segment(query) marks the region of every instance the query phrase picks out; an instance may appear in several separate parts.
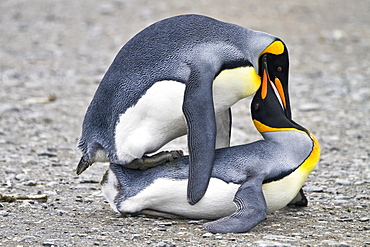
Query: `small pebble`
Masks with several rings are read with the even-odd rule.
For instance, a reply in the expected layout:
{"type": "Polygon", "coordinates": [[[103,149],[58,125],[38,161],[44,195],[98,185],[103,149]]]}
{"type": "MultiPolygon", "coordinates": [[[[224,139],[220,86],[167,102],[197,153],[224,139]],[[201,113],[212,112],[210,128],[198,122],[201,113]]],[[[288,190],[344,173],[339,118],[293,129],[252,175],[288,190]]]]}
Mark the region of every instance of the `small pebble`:
{"type": "Polygon", "coordinates": [[[109,4],[102,4],[100,7],[100,13],[103,15],[112,15],[114,13],[115,9],[113,5],[109,4]]]}
{"type": "Polygon", "coordinates": [[[351,181],[343,179],[336,179],[335,182],[336,184],[346,186],[350,185],[353,183],[351,181]]]}
{"type": "Polygon", "coordinates": [[[53,246],[57,246],[52,242],[43,242],[42,245],[44,246],[48,246],[52,247],[53,246]]]}
{"type": "Polygon", "coordinates": [[[370,218],[366,217],[361,217],[360,220],[360,222],[366,222],[370,221],[370,218]]]}
{"type": "Polygon", "coordinates": [[[33,180],[32,180],[25,182],[24,185],[27,186],[36,186],[37,184],[37,182],[33,180]]]}
{"type": "Polygon", "coordinates": [[[42,153],[38,153],[38,156],[55,157],[57,157],[57,154],[48,152],[40,152],[42,153]]]}
{"type": "Polygon", "coordinates": [[[171,222],[157,222],[155,223],[159,226],[171,226],[174,224],[171,222]]]}
{"type": "Polygon", "coordinates": [[[201,236],[204,238],[208,238],[213,236],[213,234],[211,233],[206,233],[201,236]]]}
{"type": "Polygon", "coordinates": [[[222,240],[224,238],[220,235],[218,235],[214,237],[216,238],[214,239],[218,240],[222,240]]]}
{"type": "Polygon", "coordinates": [[[255,241],[254,243],[253,241],[254,246],[263,247],[271,247],[288,246],[292,246],[289,244],[282,244],[277,242],[269,241],[255,241]]]}
{"type": "Polygon", "coordinates": [[[22,174],[17,174],[15,177],[16,180],[22,181],[26,181],[30,180],[30,177],[28,175],[21,173],[22,174]]]}
{"type": "Polygon", "coordinates": [[[306,191],[311,192],[322,192],[325,190],[321,187],[317,186],[306,186],[305,189],[306,191]]]}
{"type": "Polygon", "coordinates": [[[352,222],[353,220],[353,219],[346,217],[342,217],[338,219],[337,220],[337,221],[342,222],[352,222]]]}
{"type": "Polygon", "coordinates": [[[283,236],[279,235],[267,235],[262,238],[272,240],[285,241],[298,241],[298,239],[294,237],[283,236]]]}
{"type": "Polygon", "coordinates": [[[315,103],[305,103],[307,104],[303,104],[299,106],[299,110],[304,112],[311,111],[315,111],[319,109],[320,109],[320,105],[315,103]]]}
{"type": "Polygon", "coordinates": [[[160,242],[155,246],[160,247],[166,247],[167,245],[167,244],[163,242],[160,242]]]}
{"type": "Polygon", "coordinates": [[[94,202],[94,200],[90,198],[87,198],[83,200],[83,202],[89,204],[93,202],[94,202]]]}
{"type": "Polygon", "coordinates": [[[140,238],[140,234],[133,234],[131,240],[139,240],[140,238]]]}
{"type": "Polygon", "coordinates": [[[192,220],[187,222],[189,223],[187,224],[196,225],[202,224],[198,221],[192,220]]]}
{"type": "Polygon", "coordinates": [[[99,181],[98,180],[90,179],[83,179],[85,180],[81,180],[80,183],[99,183],[99,181]]]}

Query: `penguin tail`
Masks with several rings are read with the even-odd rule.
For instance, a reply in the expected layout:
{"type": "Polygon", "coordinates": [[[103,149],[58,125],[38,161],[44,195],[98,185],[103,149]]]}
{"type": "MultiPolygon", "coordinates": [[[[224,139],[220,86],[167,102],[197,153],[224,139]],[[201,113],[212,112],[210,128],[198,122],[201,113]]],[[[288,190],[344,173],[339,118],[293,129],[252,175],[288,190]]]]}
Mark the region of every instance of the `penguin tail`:
{"type": "Polygon", "coordinates": [[[83,172],[90,166],[91,166],[93,162],[88,158],[88,155],[83,155],[80,160],[77,167],[76,171],[77,175],[79,175],[83,172]]]}
{"type": "Polygon", "coordinates": [[[107,157],[107,155],[105,149],[99,143],[95,142],[90,142],[87,146],[87,142],[82,138],[81,137],[77,146],[82,152],[82,156],[77,166],[77,170],[76,171],[77,175],[79,175],[83,172],[96,161],[101,162],[106,162],[111,160],[107,157]]]}
{"type": "Polygon", "coordinates": [[[83,154],[77,166],[77,170],[76,171],[77,175],[79,175],[83,172],[90,166],[91,166],[93,162],[90,158],[87,151],[87,147],[86,143],[82,137],[81,137],[78,142],[77,147],[78,148],[82,151],[83,154]]]}

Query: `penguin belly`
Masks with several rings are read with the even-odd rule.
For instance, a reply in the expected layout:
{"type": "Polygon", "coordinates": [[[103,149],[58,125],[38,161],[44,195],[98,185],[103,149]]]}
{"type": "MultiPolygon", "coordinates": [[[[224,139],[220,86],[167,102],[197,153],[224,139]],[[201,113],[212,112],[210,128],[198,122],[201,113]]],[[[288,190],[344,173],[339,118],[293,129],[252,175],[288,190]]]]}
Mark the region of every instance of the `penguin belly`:
{"type": "MultiPolygon", "coordinates": [[[[185,89],[185,84],[177,81],[160,81],[151,86],[147,91],[138,101],[135,105],[127,109],[125,113],[121,114],[115,128],[115,140],[118,163],[126,164],[137,158],[141,158],[144,154],[148,154],[156,151],[170,141],[187,133],[187,127],[185,118],[183,114],[182,107],[185,89]]],[[[213,85],[213,95],[216,118],[218,114],[222,114],[226,111],[239,100],[252,94],[258,89],[259,83],[259,78],[252,67],[241,67],[243,68],[230,69],[222,71],[215,79],[213,85]]]]}
{"type": "Polygon", "coordinates": [[[139,100],[137,104],[127,109],[125,113],[120,116],[115,131],[115,140],[117,156],[120,162],[124,164],[130,162],[136,158],[141,158],[144,154],[154,152],[170,141],[180,136],[184,135],[187,131],[185,119],[182,112],[182,105],[184,94],[185,84],[175,81],[161,81],[156,83],[151,87],[147,91],[139,100]]]}
{"type": "MultiPolygon", "coordinates": [[[[115,174],[109,169],[102,187],[103,194],[109,203],[113,210],[124,214],[129,213],[136,213],[146,209],[153,210],[185,217],[193,219],[216,219],[230,215],[235,212],[237,208],[233,202],[236,193],[241,184],[232,183],[228,183],[220,179],[212,177],[206,193],[202,199],[196,205],[190,205],[187,200],[187,187],[188,179],[159,178],[155,180],[149,185],[143,188],[135,195],[127,198],[125,191],[130,188],[122,188],[115,174]]],[[[268,213],[271,213],[284,207],[296,196],[305,180],[305,175],[299,169],[290,175],[280,180],[268,183],[262,186],[263,192],[267,205],[268,213]]],[[[140,183],[130,186],[141,187],[140,183]]]]}
{"type": "MultiPolygon", "coordinates": [[[[110,204],[113,209],[122,213],[135,213],[147,209],[158,211],[166,213],[194,219],[215,219],[229,215],[236,211],[236,207],[233,201],[234,196],[240,184],[227,183],[217,178],[211,178],[209,186],[207,191],[203,198],[195,205],[190,205],[187,200],[187,179],[178,180],[167,178],[159,178],[155,180],[148,186],[144,188],[136,195],[123,200],[119,198],[125,195],[121,193],[126,189],[122,188],[120,193],[114,185],[117,178],[109,177],[110,182],[103,185],[103,194],[110,204]]],[[[111,177],[114,173],[109,171],[111,177]]]]}

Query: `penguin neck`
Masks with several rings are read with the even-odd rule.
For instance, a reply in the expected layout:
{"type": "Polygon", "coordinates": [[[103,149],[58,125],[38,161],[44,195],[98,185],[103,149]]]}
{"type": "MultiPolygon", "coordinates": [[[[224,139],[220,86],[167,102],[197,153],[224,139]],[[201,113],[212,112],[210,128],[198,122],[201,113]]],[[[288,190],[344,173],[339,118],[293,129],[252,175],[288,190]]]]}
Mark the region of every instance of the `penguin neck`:
{"type": "Polygon", "coordinates": [[[300,131],[306,133],[309,137],[311,134],[308,130],[296,123],[292,121],[289,121],[290,124],[285,126],[277,127],[272,127],[265,124],[256,119],[253,119],[253,122],[257,130],[263,135],[263,133],[267,132],[282,131],[300,131]]]}
{"type": "Polygon", "coordinates": [[[320,155],[320,147],[319,143],[317,139],[310,131],[295,123],[299,128],[292,127],[280,128],[276,128],[268,126],[262,123],[255,119],[253,119],[254,125],[264,138],[266,140],[271,140],[277,142],[289,143],[289,145],[295,145],[295,149],[299,150],[298,146],[305,142],[302,140],[309,140],[312,144],[312,148],[309,156],[301,166],[301,169],[304,170],[307,175],[312,171],[318,162],[320,155]],[[296,133],[292,135],[280,135],[283,131],[288,131],[296,133]],[[300,141],[297,140],[300,139],[300,141]]]}
{"type": "Polygon", "coordinates": [[[300,126],[298,128],[294,127],[294,125],[283,127],[271,127],[255,119],[253,119],[253,122],[256,128],[261,134],[264,138],[265,140],[270,139],[271,139],[272,136],[271,133],[285,131],[291,131],[300,132],[304,134],[309,138],[312,140],[314,140],[314,136],[306,129],[299,125],[296,126],[300,126]]]}

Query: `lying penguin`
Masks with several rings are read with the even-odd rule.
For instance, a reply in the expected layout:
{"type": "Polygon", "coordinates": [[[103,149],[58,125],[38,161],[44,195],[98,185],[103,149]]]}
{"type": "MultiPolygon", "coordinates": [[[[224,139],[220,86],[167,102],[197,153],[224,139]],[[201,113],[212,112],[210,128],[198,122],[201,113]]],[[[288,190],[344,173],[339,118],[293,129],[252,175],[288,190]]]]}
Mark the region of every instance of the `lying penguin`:
{"type": "Polygon", "coordinates": [[[122,213],[135,213],[144,210],[152,210],[191,218],[218,219],[204,224],[205,229],[214,233],[235,233],[246,232],[265,219],[267,213],[275,211],[284,207],[296,197],[308,176],[318,162],[320,154],[320,148],[317,139],[306,129],[293,121],[286,113],[284,100],[280,96],[276,87],[267,74],[268,68],[264,57],[263,66],[263,76],[261,88],[257,92],[251,104],[251,111],[254,124],[257,129],[262,135],[264,139],[249,144],[217,149],[214,164],[208,189],[203,198],[193,206],[188,204],[186,198],[187,173],[189,161],[186,156],[144,171],[132,170],[113,163],[102,180],[103,193],[113,209],[122,213]]]}
{"type": "Polygon", "coordinates": [[[214,160],[215,148],[229,147],[231,119],[229,108],[239,100],[255,93],[261,83],[258,65],[261,58],[267,56],[267,66],[266,70],[279,90],[280,97],[284,99],[286,116],[290,118],[290,108],[288,90],[288,77],[289,61],[287,48],[281,40],[268,34],[251,30],[237,25],[222,22],[208,17],[197,15],[182,15],[159,21],[141,31],[122,47],[101,82],[88,108],[83,122],[82,131],[78,146],[83,153],[77,168],[77,175],[81,173],[96,161],[109,162],[133,168],[150,167],[182,155],[178,152],[165,152],[149,157],[145,155],[155,152],[170,141],[180,136],[188,134],[189,160],[189,173],[188,196],[189,203],[194,204],[201,199],[207,188],[214,160]]]}

